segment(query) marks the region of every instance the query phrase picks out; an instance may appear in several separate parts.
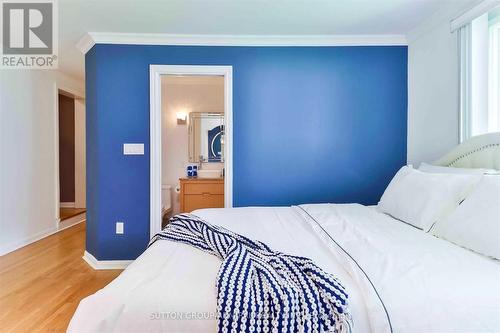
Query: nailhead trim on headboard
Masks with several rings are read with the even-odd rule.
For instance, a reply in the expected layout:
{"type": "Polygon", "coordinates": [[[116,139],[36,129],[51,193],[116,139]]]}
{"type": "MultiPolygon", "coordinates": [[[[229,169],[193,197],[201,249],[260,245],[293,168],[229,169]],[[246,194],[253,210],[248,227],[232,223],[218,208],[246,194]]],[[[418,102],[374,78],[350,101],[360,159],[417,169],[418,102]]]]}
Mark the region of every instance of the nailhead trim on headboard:
{"type": "Polygon", "coordinates": [[[460,156],[447,165],[448,167],[452,166],[461,159],[471,155],[472,154],[483,150],[489,148],[497,146],[500,146],[499,142],[494,144],[489,144],[482,147],[476,149],[460,156]]]}

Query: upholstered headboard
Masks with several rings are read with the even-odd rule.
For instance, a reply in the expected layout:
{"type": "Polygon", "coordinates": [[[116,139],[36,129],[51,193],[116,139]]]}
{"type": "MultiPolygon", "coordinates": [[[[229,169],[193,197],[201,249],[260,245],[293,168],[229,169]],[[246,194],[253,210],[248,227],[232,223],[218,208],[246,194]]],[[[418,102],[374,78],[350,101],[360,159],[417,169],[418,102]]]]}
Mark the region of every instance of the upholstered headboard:
{"type": "Polygon", "coordinates": [[[432,164],[436,165],[454,167],[471,168],[483,168],[500,170],[500,132],[496,132],[473,137],[457,146],[447,154],[432,164]]]}

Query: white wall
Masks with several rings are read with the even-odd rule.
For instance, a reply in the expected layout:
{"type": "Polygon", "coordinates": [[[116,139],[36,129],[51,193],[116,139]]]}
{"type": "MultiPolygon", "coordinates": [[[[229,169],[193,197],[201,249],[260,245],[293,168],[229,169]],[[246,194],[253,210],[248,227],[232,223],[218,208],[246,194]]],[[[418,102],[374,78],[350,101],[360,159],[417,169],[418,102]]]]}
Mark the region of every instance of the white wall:
{"type": "Polygon", "coordinates": [[[408,163],[418,166],[422,161],[431,162],[442,156],[459,143],[459,65],[457,32],[451,32],[450,21],[456,18],[484,0],[471,0],[467,2],[447,2],[441,11],[433,13],[427,20],[408,33],[408,157],[408,163]]]}
{"type": "MultiPolygon", "coordinates": [[[[179,195],[174,192],[174,188],[179,184],[179,178],[186,176],[186,165],[189,164],[188,157],[188,125],[177,125],[176,112],[184,112],[188,114],[192,112],[224,112],[224,81],[223,77],[206,78],[200,77],[172,77],[163,76],[162,81],[162,179],[163,184],[171,185],[172,189],[172,205],[174,214],[180,212],[180,208],[179,195]]],[[[204,163],[204,168],[214,167],[217,164],[219,168],[224,167],[222,163],[204,163]]]]}
{"type": "Polygon", "coordinates": [[[56,83],[61,89],[84,96],[84,82],[79,82],[56,71],[0,70],[0,146],[1,150],[0,173],[0,256],[6,253],[57,230],[57,199],[58,194],[56,172],[56,148],[57,142],[56,133],[57,115],[56,111],[57,101],[56,83]]]}
{"type": "Polygon", "coordinates": [[[456,32],[451,34],[449,20],[445,20],[440,24],[413,39],[409,39],[408,53],[408,163],[418,166],[421,161],[431,162],[440,157],[448,151],[459,142],[459,85],[458,44],[456,32]]]}

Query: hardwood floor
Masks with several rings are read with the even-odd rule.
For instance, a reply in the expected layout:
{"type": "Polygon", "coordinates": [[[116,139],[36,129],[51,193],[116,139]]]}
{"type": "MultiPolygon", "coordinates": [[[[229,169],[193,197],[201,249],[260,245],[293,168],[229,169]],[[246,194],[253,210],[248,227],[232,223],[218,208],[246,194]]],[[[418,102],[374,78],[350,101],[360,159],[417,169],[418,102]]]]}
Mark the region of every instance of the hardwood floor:
{"type": "Polygon", "coordinates": [[[85,246],[85,223],[81,223],[34,243],[0,258],[0,332],[65,332],[68,324],[80,300],[102,288],[120,274],[121,270],[95,271],[82,258],[85,246]]]}
{"type": "Polygon", "coordinates": [[[87,211],[86,210],[85,208],[60,208],[60,220],[62,221],[70,218],[83,213],[87,211]]]}

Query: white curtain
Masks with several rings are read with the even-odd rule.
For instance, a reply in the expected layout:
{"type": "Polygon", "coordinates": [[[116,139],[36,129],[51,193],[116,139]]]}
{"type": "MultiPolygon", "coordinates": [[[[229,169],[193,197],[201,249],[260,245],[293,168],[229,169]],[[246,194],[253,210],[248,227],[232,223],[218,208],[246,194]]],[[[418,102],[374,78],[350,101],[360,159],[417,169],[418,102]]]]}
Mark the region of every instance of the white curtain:
{"type": "Polygon", "coordinates": [[[458,29],[458,39],[459,61],[459,76],[460,101],[459,105],[460,111],[460,142],[466,140],[472,136],[472,124],[471,81],[471,24],[469,23],[458,29]]]}

